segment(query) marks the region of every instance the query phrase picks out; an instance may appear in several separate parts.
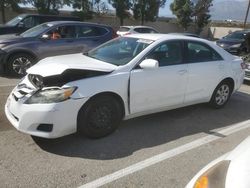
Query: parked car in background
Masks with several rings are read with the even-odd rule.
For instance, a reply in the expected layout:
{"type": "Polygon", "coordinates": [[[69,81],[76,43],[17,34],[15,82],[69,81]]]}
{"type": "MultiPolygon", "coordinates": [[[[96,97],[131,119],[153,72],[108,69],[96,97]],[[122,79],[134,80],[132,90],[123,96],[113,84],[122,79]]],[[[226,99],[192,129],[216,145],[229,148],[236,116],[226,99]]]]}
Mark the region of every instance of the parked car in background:
{"type": "Polygon", "coordinates": [[[243,61],[239,57],[233,56],[209,41],[197,38],[178,35],[158,34],[134,34],[114,39],[90,51],[86,55],[80,54],[67,55],[45,58],[28,70],[28,74],[15,88],[8,97],[5,107],[6,116],[16,129],[25,133],[41,137],[54,138],[70,134],[78,131],[89,137],[96,138],[103,137],[115,131],[121,120],[199,103],[208,103],[215,108],[222,108],[228,101],[232,93],[239,89],[244,78],[243,61]]]}
{"type": "Polygon", "coordinates": [[[0,35],[7,34],[22,33],[27,30],[38,25],[46,22],[57,21],[79,21],[81,20],[77,17],[67,16],[47,15],[29,14],[22,14],[14,18],[5,24],[0,26],[0,35]]]}
{"type": "Polygon", "coordinates": [[[207,165],[195,175],[185,188],[250,188],[250,178],[249,180],[250,174],[250,137],[248,137],[233,150],[230,152],[220,157],[207,165]]]}
{"type": "Polygon", "coordinates": [[[229,52],[233,54],[238,55],[241,53],[246,53],[247,51],[247,47],[246,38],[247,36],[250,32],[250,30],[243,30],[241,31],[236,31],[229,34],[221,39],[217,41],[216,40],[216,44],[224,49],[229,52]]]}
{"type": "Polygon", "coordinates": [[[113,38],[115,34],[112,28],[108,26],[99,24],[79,22],[69,21],[58,21],[41,24],[19,35],[4,35],[0,37],[0,62],[1,68],[5,73],[17,75],[24,75],[27,69],[36,63],[37,61],[46,57],[59,55],[76,53],[85,52],[113,38]]]}
{"type": "Polygon", "coordinates": [[[128,34],[144,33],[159,33],[158,31],[151,27],[147,26],[120,26],[119,30],[117,31],[117,35],[119,36],[130,35],[128,34]]]}

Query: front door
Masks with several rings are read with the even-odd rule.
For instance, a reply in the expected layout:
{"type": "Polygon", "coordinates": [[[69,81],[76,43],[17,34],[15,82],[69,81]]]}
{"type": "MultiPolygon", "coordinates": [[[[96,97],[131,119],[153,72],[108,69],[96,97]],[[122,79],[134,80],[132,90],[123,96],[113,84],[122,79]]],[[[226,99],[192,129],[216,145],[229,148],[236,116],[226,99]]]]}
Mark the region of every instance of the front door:
{"type": "Polygon", "coordinates": [[[40,55],[42,58],[51,56],[62,55],[70,54],[79,52],[77,49],[76,43],[77,39],[76,40],[75,26],[73,25],[67,25],[63,26],[60,26],[52,29],[46,33],[49,37],[49,39],[47,40],[41,40],[39,47],[42,54],[40,55]]]}
{"type": "Polygon", "coordinates": [[[161,109],[169,107],[183,104],[187,81],[188,70],[187,69],[187,65],[184,61],[183,56],[183,47],[182,42],[178,41],[170,41],[161,44],[145,57],[149,59],[156,59],[159,63],[159,68],[151,70],[135,69],[131,71],[130,80],[130,110],[132,114],[147,111],[161,109]]]}

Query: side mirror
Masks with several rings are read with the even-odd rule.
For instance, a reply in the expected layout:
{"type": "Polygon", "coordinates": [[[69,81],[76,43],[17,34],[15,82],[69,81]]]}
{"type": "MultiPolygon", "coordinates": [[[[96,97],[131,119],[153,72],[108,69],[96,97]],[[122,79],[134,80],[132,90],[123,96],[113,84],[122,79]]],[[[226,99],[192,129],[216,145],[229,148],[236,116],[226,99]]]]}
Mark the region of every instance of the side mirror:
{"type": "Polygon", "coordinates": [[[49,40],[50,38],[51,37],[47,34],[43,34],[41,37],[42,40],[49,40]]]}
{"type": "Polygon", "coordinates": [[[18,27],[20,28],[24,28],[24,23],[22,21],[18,23],[18,27]]]}
{"type": "Polygon", "coordinates": [[[143,69],[147,70],[151,70],[156,69],[159,67],[159,62],[157,60],[151,59],[146,59],[142,61],[139,66],[143,69]]]}

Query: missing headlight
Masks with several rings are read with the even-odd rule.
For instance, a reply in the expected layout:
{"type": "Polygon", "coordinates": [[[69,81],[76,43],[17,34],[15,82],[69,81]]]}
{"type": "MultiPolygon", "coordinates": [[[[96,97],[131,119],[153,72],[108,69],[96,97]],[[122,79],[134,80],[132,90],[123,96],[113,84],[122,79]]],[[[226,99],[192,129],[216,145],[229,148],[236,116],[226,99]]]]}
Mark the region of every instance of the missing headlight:
{"type": "Polygon", "coordinates": [[[45,77],[41,77],[43,76],[33,74],[29,74],[28,77],[30,81],[34,86],[38,88],[49,87],[57,86],[60,87],[69,82],[78,80],[82,79],[87,78],[98,76],[109,74],[111,72],[107,72],[88,70],[69,69],[67,70],[65,70],[62,74],[58,75],[56,75],[45,77]]]}

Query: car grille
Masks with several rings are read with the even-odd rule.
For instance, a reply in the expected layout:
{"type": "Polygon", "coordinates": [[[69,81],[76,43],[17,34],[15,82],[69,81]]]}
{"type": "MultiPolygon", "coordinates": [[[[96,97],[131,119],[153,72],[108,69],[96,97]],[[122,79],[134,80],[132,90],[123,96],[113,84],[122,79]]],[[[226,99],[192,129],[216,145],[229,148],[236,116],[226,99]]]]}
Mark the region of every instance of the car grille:
{"type": "Polygon", "coordinates": [[[27,95],[30,95],[34,93],[36,91],[33,89],[28,87],[24,84],[19,84],[21,85],[18,85],[14,91],[13,90],[12,95],[16,101],[17,101],[27,95]]]}

